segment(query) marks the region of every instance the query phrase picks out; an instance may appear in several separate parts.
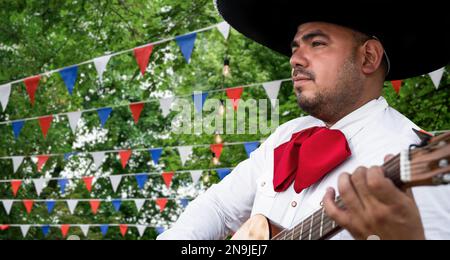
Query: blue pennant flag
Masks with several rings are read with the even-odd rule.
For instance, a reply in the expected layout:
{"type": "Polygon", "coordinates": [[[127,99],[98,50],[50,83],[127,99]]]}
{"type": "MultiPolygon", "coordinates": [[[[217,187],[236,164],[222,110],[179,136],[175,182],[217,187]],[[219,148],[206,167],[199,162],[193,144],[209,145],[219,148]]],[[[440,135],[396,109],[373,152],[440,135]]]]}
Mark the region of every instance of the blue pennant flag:
{"type": "Polygon", "coordinates": [[[45,237],[49,234],[50,228],[50,226],[48,225],[43,225],[42,227],[41,225],[42,232],[45,237]]]}
{"type": "Polygon", "coordinates": [[[192,95],[192,96],[194,103],[195,108],[198,114],[199,113],[202,111],[202,110],[208,96],[208,93],[206,92],[197,92],[192,95]]]}
{"type": "Polygon", "coordinates": [[[60,187],[61,194],[65,194],[66,187],[69,181],[68,179],[60,179],[59,178],[58,183],[60,187]]]}
{"type": "Polygon", "coordinates": [[[12,122],[12,126],[15,138],[16,139],[18,139],[19,136],[22,129],[23,129],[25,122],[26,121],[14,121],[16,122],[12,122]]]}
{"type": "Polygon", "coordinates": [[[106,236],[107,233],[109,228],[109,225],[105,224],[106,225],[102,225],[100,226],[101,232],[103,236],[106,236]]]}
{"type": "Polygon", "coordinates": [[[101,126],[103,129],[112,111],[112,108],[102,108],[97,110],[101,123],[101,126]]]}
{"type": "Polygon", "coordinates": [[[136,175],[135,177],[138,184],[139,189],[144,189],[145,183],[146,183],[148,179],[148,175],[146,174],[138,174],[140,175],[136,175]]]}
{"type": "Polygon", "coordinates": [[[122,201],[118,199],[114,200],[112,200],[112,203],[114,207],[116,212],[119,212],[120,210],[122,201]]]}
{"type": "Polygon", "coordinates": [[[180,203],[184,209],[185,208],[188,206],[189,202],[189,200],[185,198],[181,199],[180,198],[180,203]]]}
{"type": "Polygon", "coordinates": [[[71,95],[73,94],[73,90],[76,83],[78,72],[78,66],[73,66],[75,67],[72,67],[64,69],[59,72],[62,78],[65,83],[69,93],[71,95]]]}
{"type": "Polygon", "coordinates": [[[159,163],[160,158],[163,150],[162,148],[157,148],[159,149],[151,149],[149,150],[153,161],[155,165],[158,165],[159,163]]]}
{"type": "Polygon", "coordinates": [[[245,149],[248,157],[250,157],[250,154],[258,148],[260,144],[259,142],[248,142],[244,144],[245,149]]]}
{"type": "Polygon", "coordinates": [[[231,169],[223,168],[225,169],[217,169],[216,171],[218,174],[221,180],[223,180],[227,175],[231,173],[231,169]]]}
{"type": "Polygon", "coordinates": [[[72,152],[64,154],[64,160],[67,161],[73,156],[77,155],[79,153],[75,152],[72,152]]]}
{"type": "Polygon", "coordinates": [[[165,230],[165,228],[163,227],[156,227],[156,231],[158,234],[158,235],[162,234],[165,230]]]}
{"type": "Polygon", "coordinates": [[[55,201],[46,201],[47,211],[48,209],[48,214],[51,214],[55,206],[55,201]]]}
{"type": "Polygon", "coordinates": [[[197,33],[191,33],[193,34],[189,34],[181,36],[176,37],[176,39],[175,39],[180,48],[183,55],[186,60],[187,63],[190,63],[190,59],[192,54],[196,39],[197,35],[197,33]]]}

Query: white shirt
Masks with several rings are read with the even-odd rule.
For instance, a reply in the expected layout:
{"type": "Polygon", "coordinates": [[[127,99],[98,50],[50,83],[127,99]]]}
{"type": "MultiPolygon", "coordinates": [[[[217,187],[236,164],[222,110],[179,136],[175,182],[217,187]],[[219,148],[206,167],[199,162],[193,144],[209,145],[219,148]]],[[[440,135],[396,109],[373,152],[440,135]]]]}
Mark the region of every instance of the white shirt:
{"type": "MultiPolygon", "coordinates": [[[[262,214],[274,223],[286,228],[291,228],[320,208],[320,204],[328,187],[337,188],[338,176],[344,172],[352,173],[360,166],[370,167],[376,165],[382,165],[387,154],[397,154],[406,149],[412,144],[420,141],[412,129],[419,129],[416,125],[388,105],[384,97],[370,102],[347,116],[334,125],[331,129],[338,129],[343,132],[347,139],[353,155],[347,161],[324,177],[321,181],[304,190],[298,195],[294,190],[293,185],[286,191],[279,193],[275,192],[273,187],[274,149],[291,139],[292,134],[314,126],[325,126],[324,122],[311,116],[299,118],[282,125],[255,151],[251,155],[249,159],[239,164],[231,174],[218,184],[214,185],[190,204],[171,229],[160,235],[157,239],[196,240],[208,240],[223,239],[238,230],[242,224],[255,214],[262,214]]],[[[450,187],[428,187],[413,190],[416,199],[420,210],[428,239],[450,239],[450,187]]],[[[344,231],[336,235],[334,239],[352,239],[348,232],[344,231]]]]}

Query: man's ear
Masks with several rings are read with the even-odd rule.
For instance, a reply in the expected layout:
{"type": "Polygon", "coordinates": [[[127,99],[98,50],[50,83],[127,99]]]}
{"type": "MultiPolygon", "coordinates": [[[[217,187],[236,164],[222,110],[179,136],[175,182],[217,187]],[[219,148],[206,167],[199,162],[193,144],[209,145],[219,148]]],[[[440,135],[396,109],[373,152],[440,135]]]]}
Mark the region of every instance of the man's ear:
{"type": "Polygon", "coordinates": [[[371,39],[366,42],[363,46],[363,50],[364,60],[362,70],[364,74],[369,75],[374,73],[379,69],[380,69],[383,59],[384,55],[384,49],[380,41],[379,41],[375,39],[371,39]]]}

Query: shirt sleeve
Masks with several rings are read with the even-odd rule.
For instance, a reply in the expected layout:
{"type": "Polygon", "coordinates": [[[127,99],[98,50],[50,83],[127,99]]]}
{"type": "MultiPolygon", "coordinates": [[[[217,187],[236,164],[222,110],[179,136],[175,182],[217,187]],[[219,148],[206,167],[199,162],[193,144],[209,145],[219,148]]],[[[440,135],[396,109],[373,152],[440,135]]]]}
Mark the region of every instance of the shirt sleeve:
{"type": "Polygon", "coordinates": [[[250,216],[256,192],[256,181],[263,172],[267,164],[267,158],[273,154],[272,141],[272,136],[251,154],[249,159],[241,163],[226,177],[219,183],[214,185],[188,205],[185,211],[176,222],[171,229],[158,236],[157,240],[215,240],[224,239],[229,235],[237,230],[250,216]]]}

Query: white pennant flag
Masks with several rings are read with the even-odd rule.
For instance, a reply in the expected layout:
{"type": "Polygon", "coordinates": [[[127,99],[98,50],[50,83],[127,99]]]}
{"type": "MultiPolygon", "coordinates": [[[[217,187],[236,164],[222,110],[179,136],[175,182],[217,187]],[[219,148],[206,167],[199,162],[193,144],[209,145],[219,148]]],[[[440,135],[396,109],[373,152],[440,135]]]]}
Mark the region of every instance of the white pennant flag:
{"type": "Polygon", "coordinates": [[[144,234],[147,227],[148,226],[142,225],[137,225],[136,227],[139,233],[139,234],[141,238],[144,234]]]}
{"type": "Polygon", "coordinates": [[[191,156],[193,152],[193,147],[191,146],[186,146],[182,147],[178,147],[179,152],[182,164],[184,166],[186,162],[191,156]]]}
{"type": "Polygon", "coordinates": [[[15,156],[17,157],[12,157],[14,172],[15,174],[21,165],[24,159],[24,157],[22,156],[15,156]]]}
{"type": "Polygon", "coordinates": [[[198,183],[200,178],[201,178],[201,176],[203,172],[204,171],[198,170],[193,170],[195,171],[190,171],[192,180],[194,184],[194,185],[198,183]]]}
{"type": "Polygon", "coordinates": [[[7,212],[8,216],[10,214],[12,206],[14,201],[12,200],[4,200],[2,201],[6,212],[7,212]]]}
{"type": "Polygon", "coordinates": [[[167,97],[169,98],[164,98],[159,100],[160,102],[160,106],[162,111],[162,115],[165,117],[169,116],[170,110],[175,99],[175,97],[167,97]]]}
{"type": "Polygon", "coordinates": [[[26,237],[29,231],[30,227],[30,225],[20,225],[20,229],[22,234],[24,238],[26,237]]]}
{"type": "Polygon", "coordinates": [[[116,192],[118,187],[120,184],[122,177],[121,175],[115,175],[113,176],[109,176],[112,187],[114,192],[116,192]]]}
{"type": "Polygon", "coordinates": [[[33,179],[33,183],[34,183],[37,195],[40,196],[41,193],[44,187],[47,183],[47,179],[41,178],[39,179],[33,179]]]}
{"type": "Polygon", "coordinates": [[[276,106],[279,93],[282,81],[274,81],[272,82],[268,82],[263,84],[263,88],[265,89],[267,95],[271,101],[272,105],[272,107],[274,107],[276,106]]]}
{"type": "Polygon", "coordinates": [[[439,87],[440,83],[443,76],[443,75],[445,68],[442,68],[440,69],[430,73],[429,74],[437,90],[439,87]]]}
{"type": "Polygon", "coordinates": [[[145,202],[145,199],[135,199],[134,201],[137,209],[138,211],[139,212],[142,208],[145,202]]]}
{"type": "Polygon", "coordinates": [[[228,39],[230,31],[230,26],[227,22],[223,22],[219,24],[218,25],[217,27],[218,29],[221,33],[225,39],[228,39]]]}
{"type": "Polygon", "coordinates": [[[3,111],[5,111],[9,101],[9,99],[11,92],[11,84],[8,84],[0,86],[0,102],[3,108],[3,111]]]}
{"type": "Polygon", "coordinates": [[[75,134],[78,124],[79,121],[82,115],[82,112],[80,111],[76,112],[72,112],[67,114],[69,121],[69,123],[73,133],[75,134]]]}
{"type": "Polygon", "coordinates": [[[105,152],[95,152],[90,154],[92,155],[94,162],[95,170],[98,170],[102,165],[105,158],[105,152]]]}
{"type": "Polygon", "coordinates": [[[111,59],[111,55],[107,55],[99,58],[94,59],[94,64],[96,68],[97,72],[99,76],[100,82],[103,83],[103,75],[106,70],[107,65],[110,59],[111,59]]]}
{"type": "Polygon", "coordinates": [[[71,214],[73,215],[76,207],[78,203],[78,200],[67,200],[68,207],[71,214]]]}
{"type": "Polygon", "coordinates": [[[85,237],[89,236],[88,235],[89,230],[90,226],[88,225],[80,225],[80,228],[85,237]]]}

